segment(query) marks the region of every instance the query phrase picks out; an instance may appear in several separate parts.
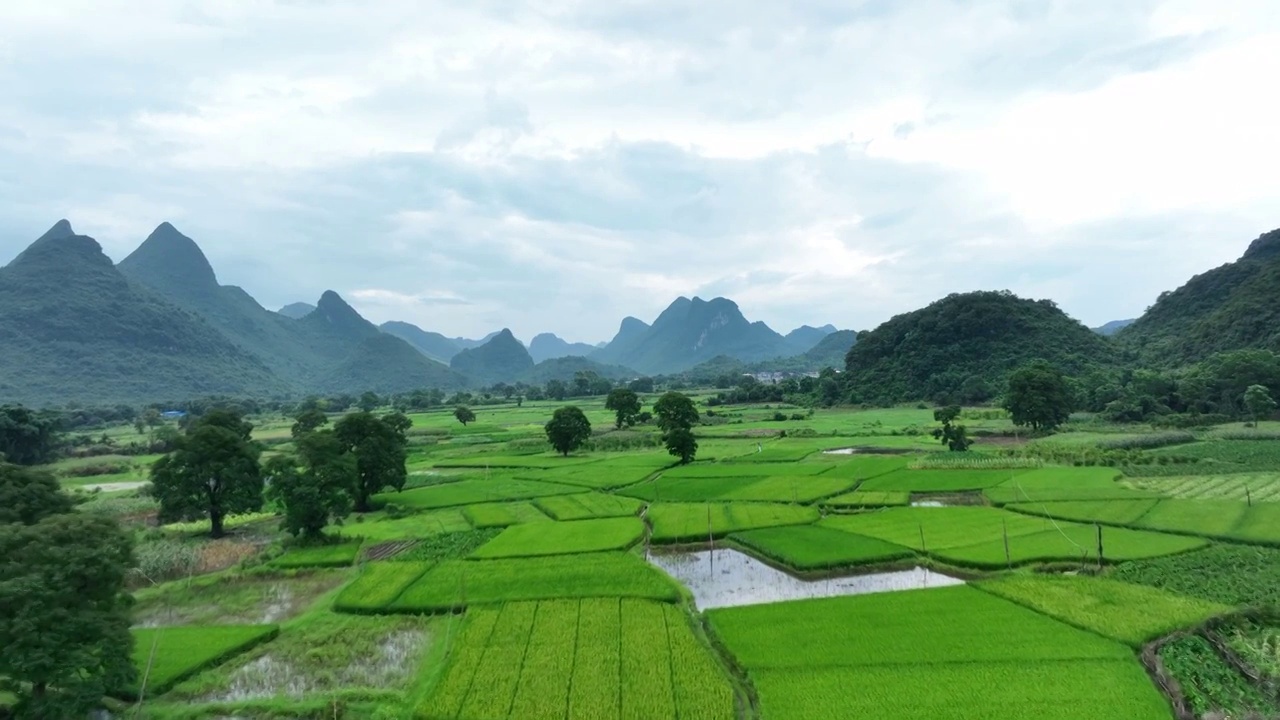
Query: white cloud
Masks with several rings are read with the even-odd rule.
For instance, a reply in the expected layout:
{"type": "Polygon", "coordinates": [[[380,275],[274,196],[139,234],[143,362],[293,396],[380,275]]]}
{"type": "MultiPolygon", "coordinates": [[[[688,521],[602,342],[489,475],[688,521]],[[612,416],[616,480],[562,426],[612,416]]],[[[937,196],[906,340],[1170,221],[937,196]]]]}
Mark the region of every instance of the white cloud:
{"type": "Polygon", "coordinates": [[[1090,323],[1132,314],[1191,273],[1235,257],[1253,236],[1278,224],[1280,196],[1269,176],[1280,159],[1278,102],[1268,86],[1280,72],[1280,16],[1268,0],[1049,1],[769,2],[762,0],[479,3],[138,0],[7,1],[0,9],[0,258],[10,257],[63,214],[120,258],[162,220],[172,220],[202,245],[224,282],[237,283],[271,307],[336,288],[374,321],[402,318],[445,332],[475,336],[508,325],[523,338],[547,330],[578,341],[606,339],[624,314],[650,320],[677,295],[725,294],[782,331],[802,323],[865,327],[952,291],[1001,287],[1053,298],[1090,323]]]}

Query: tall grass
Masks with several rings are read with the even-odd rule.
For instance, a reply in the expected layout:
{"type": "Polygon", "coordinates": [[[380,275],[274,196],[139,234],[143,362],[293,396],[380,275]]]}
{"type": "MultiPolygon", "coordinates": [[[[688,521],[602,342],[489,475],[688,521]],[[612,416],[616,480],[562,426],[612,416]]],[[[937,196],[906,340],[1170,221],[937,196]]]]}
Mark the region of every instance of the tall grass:
{"type": "Polygon", "coordinates": [[[1019,469],[1034,469],[1043,467],[1045,461],[1036,457],[1005,455],[994,455],[959,453],[937,453],[914,460],[907,467],[914,470],[936,469],[943,470],[953,469],[986,470],[1019,469]]]}
{"type": "Polygon", "coordinates": [[[1196,438],[1192,433],[1184,431],[1170,431],[1165,432],[1123,437],[1099,441],[1096,446],[1104,450],[1139,450],[1160,448],[1194,442],[1196,438]]]}

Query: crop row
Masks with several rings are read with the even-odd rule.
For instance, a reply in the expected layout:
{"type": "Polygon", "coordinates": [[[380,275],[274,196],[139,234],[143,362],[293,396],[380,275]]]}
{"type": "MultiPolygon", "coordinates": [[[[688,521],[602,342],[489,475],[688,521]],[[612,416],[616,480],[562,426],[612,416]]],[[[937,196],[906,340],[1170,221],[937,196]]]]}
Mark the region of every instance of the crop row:
{"type": "Polygon", "coordinates": [[[1280,606],[1280,549],[1234,545],[1213,545],[1202,550],[1173,556],[1125,563],[1112,571],[1111,576],[1124,581],[1157,587],[1188,596],[1201,598],[1233,606],[1280,606]]]}
{"type": "Polygon", "coordinates": [[[799,570],[814,570],[877,563],[884,563],[912,557],[915,553],[908,548],[875,538],[867,537],[815,525],[801,525],[752,530],[730,535],[730,539],[765,557],[799,570]]]}
{"type": "Polygon", "coordinates": [[[1083,717],[1111,720],[1167,719],[1169,711],[1128,648],[975,589],[959,587],[823,599],[707,611],[712,629],[755,683],[762,716],[774,718],[847,717],[948,718],[1036,717],[1054,720],[1083,717]]]}
{"type": "Polygon", "coordinates": [[[464,506],[463,513],[474,528],[481,529],[506,527],[522,523],[550,521],[550,518],[531,502],[494,502],[464,506]]]}
{"type": "Polygon", "coordinates": [[[585,492],[585,488],[572,485],[511,478],[493,478],[489,479],[473,479],[423,487],[396,493],[385,493],[374,496],[377,501],[397,504],[418,509],[432,509],[511,500],[521,500],[544,496],[585,492]]]}
{"type": "Polygon", "coordinates": [[[279,557],[268,562],[269,566],[281,569],[289,569],[315,567],[348,567],[354,562],[360,551],[361,543],[357,541],[311,546],[292,547],[279,557]]]}
{"type": "Polygon", "coordinates": [[[564,521],[600,518],[633,516],[638,514],[644,503],[632,498],[600,493],[579,493],[581,494],[562,495],[539,498],[533,502],[544,512],[556,520],[564,521]]]}
{"type": "Polygon", "coordinates": [[[1164,644],[1159,651],[1159,656],[1165,668],[1177,681],[1188,704],[1198,717],[1208,717],[1214,714],[1224,717],[1274,717],[1280,705],[1264,695],[1246,679],[1220,657],[1209,642],[1199,635],[1188,635],[1164,644]]]}
{"type": "Polygon", "coordinates": [[[1068,520],[1093,522],[1269,545],[1280,545],[1280,503],[1262,503],[1251,505],[1235,501],[1166,499],[1157,501],[1129,500],[1008,504],[1007,509],[1031,515],[1040,515],[1068,520]]]}
{"type": "Polygon", "coordinates": [[[428,562],[381,561],[364,563],[361,574],[341,591],[334,603],[334,609],[342,612],[359,613],[372,613],[386,609],[401,593],[407,587],[423,576],[433,565],[428,562]]]}
{"type": "MultiPolygon", "coordinates": [[[[163,694],[179,682],[277,636],[279,629],[274,625],[227,625],[223,626],[183,626],[132,629],[134,639],[133,662],[138,671],[139,682],[145,680],[145,691],[148,696],[163,694]]],[[[139,690],[137,686],[116,691],[117,695],[131,699],[138,697],[139,690]]]]}
{"type": "Polygon", "coordinates": [[[1280,502],[1280,474],[1234,474],[1217,476],[1208,475],[1202,476],[1155,478],[1133,478],[1128,481],[1133,486],[1171,498],[1186,499],[1207,499],[1264,502],[1280,502]]]}
{"type": "Polygon", "coordinates": [[[820,515],[814,507],[765,503],[719,503],[701,504],[659,503],[649,507],[648,516],[652,524],[651,538],[655,542],[701,541],[713,537],[721,537],[730,533],[756,528],[813,523],[820,515]]]}
{"type": "Polygon", "coordinates": [[[550,600],[471,610],[441,683],[419,708],[419,716],[433,720],[462,717],[483,720],[503,718],[685,718],[714,720],[734,717],[734,695],[727,676],[693,634],[687,620],[676,606],[631,599],[595,599],[591,600],[550,600]]]}
{"type": "Polygon", "coordinates": [[[488,559],[584,553],[626,549],[640,540],[644,531],[643,521],[636,517],[617,517],[560,522],[532,523],[508,527],[495,538],[472,553],[474,559],[488,559]]]}

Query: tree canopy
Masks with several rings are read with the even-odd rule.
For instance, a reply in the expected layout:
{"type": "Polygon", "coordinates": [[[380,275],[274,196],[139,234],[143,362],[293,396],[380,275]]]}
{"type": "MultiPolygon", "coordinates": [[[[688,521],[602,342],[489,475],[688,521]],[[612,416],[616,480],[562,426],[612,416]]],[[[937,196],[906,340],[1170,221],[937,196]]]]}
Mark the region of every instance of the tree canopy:
{"type": "Polygon", "coordinates": [[[302,435],[296,440],[297,460],[286,456],[278,456],[269,460],[263,472],[270,481],[268,497],[283,505],[283,528],[293,535],[313,539],[318,538],[331,520],[345,517],[351,511],[352,503],[351,491],[357,472],[355,455],[347,452],[333,430],[320,430],[302,435]]]}
{"type": "Polygon", "coordinates": [[[380,417],[361,411],[345,416],[335,424],[334,433],[346,452],[352,453],[357,461],[351,487],[351,494],[356,512],[366,512],[371,509],[369,500],[372,495],[386,488],[402,489],[407,478],[405,463],[407,456],[407,430],[411,423],[403,414],[393,413],[380,417]]]}
{"type": "Polygon", "coordinates": [[[613,390],[608,394],[605,405],[606,409],[614,411],[616,416],[615,427],[619,429],[633,425],[642,408],[640,397],[633,390],[626,388],[618,388],[613,390]]]}
{"type": "Polygon", "coordinates": [[[57,448],[57,430],[56,421],[47,414],[38,413],[21,405],[1,405],[0,410],[0,459],[17,465],[34,465],[47,462],[51,460],[57,448]]]}
{"type": "Polygon", "coordinates": [[[259,463],[260,447],[250,439],[253,426],[234,411],[215,409],[195,420],[178,440],[173,451],[156,461],[151,470],[153,492],[160,505],[159,516],[162,521],[210,519],[212,537],[220,537],[224,534],[223,523],[227,515],[259,511],[262,506],[263,482],[259,463]]]}
{"type": "Polygon", "coordinates": [[[671,391],[664,394],[654,405],[654,412],[659,426],[663,432],[663,442],[669,453],[674,456],[679,457],[682,464],[686,464],[694,459],[698,446],[691,428],[699,422],[700,415],[692,399],[678,392],[671,391]]]}
{"type": "Polygon", "coordinates": [[[548,440],[554,449],[566,456],[586,442],[591,436],[591,426],[588,419],[581,409],[575,406],[567,406],[555,410],[551,419],[545,424],[545,430],[548,440]]]}
{"type": "Polygon", "coordinates": [[[1031,427],[1034,432],[1051,432],[1068,419],[1073,408],[1073,399],[1071,389],[1065,376],[1060,370],[1044,360],[1037,360],[1019,368],[1010,375],[1004,399],[1003,406],[1010,414],[1015,425],[1031,427]]]}
{"type": "Polygon", "coordinates": [[[14,523],[33,524],[45,517],[71,511],[73,504],[70,497],[61,491],[55,478],[47,473],[6,463],[0,461],[0,524],[14,523]]]}
{"type": "Polygon", "coordinates": [[[476,417],[475,413],[469,408],[465,406],[457,406],[454,411],[454,416],[461,424],[465,426],[470,422],[475,421],[476,417]]]}

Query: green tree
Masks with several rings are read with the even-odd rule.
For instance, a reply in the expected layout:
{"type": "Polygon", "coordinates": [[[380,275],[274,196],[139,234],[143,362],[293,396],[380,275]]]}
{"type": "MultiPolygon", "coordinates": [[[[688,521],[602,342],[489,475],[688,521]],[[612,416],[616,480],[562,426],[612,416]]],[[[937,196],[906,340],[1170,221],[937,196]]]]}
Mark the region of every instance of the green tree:
{"type": "Polygon", "coordinates": [[[0,405],[0,458],[11,463],[21,465],[36,465],[51,461],[57,449],[57,431],[56,422],[52,417],[29,409],[21,405],[0,405]]]}
{"type": "Polygon", "coordinates": [[[403,414],[395,413],[380,418],[366,412],[361,411],[345,416],[335,424],[334,433],[346,452],[353,454],[356,460],[355,474],[349,487],[356,512],[367,512],[371,509],[369,500],[372,495],[388,487],[401,490],[406,480],[407,437],[406,432],[410,422],[403,414]]]}
{"type": "Polygon", "coordinates": [[[608,394],[605,405],[606,409],[614,411],[616,415],[615,427],[620,430],[624,425],[629,427],[634,424],[636,418],[642,410],[642,404],[640,398],[634,391],[624,388],[618,388],[613,390],[608,394]]]}
{"type": "Polygon", "coordinates": [[[1266,387],[1262,385],[1251,385],[1246,390],[1243,396],[1244,405],[1252,417],[1255,427],[1263,419],[1276,409],[1277,404],[1266,387]]]}
{"type": "Polygon", "coordinates": [[[366,391],[360,397],[357,402],[357,407],[363,411],[368,412],[372,412],[382,405],[382,400],[377,394],[371,391],[366,391]]]}
{"type": "Polygon", "coordinates": [[[316,408],[309,408],[301,412],[295,417],[295,421],[291,429],[291,436],[296,439],[305,434],[312,432],[325,425],[329,422],[328,416],[322,411],[316,408]]]}
{"type": "Polygon", "coordinates": [[[661,396],[654,404],[654,414],[657,419],[657,424],[664,432],[677,427],[690,428],[699,423],[700,415],[692,399],[682,393],[671,391],[661,396]]]}
{"type": "Polygon", "coordinates": [[[931,433],[934,438],[938,439],[952,451],[967,451],[973,442],[967,435],[967,428],[963,425],[959,425],[954,422],[960,417],[962,410],[960,406],[953,405],[935,409],[934,414],[934,420],[943,423],[941,428],[934,429],[931,433]]]}
{"type": "Polygon", "coordinates": [[[575,406],[567,406],[555,410],[551,419],[545,426],[545,431],[549,442],[556,450],[566,456],[578,448],[591,437],[591,425],[582,410],[575,406]]]}
{"type": "Polygon", "coordinates": [[[323,430],[306,434],[297,440],[297,460],[284,456],[273,457],[265,466],[264,473],[269,480],[268,497],[280,503],[284,510],[283,528],[293,535],[313,539],[319,538],[332,519],[345,518],[353,506],[350,492],[356,473],[356,460],[354,455],[347,452],[332,430],[323,430]]]}
{"type": "Polygon", "coordinates": [[[663,433],[663,442],[669,453],[680,458],[682,465],[691,462],[696,455],[697,443],[691,428],[699,422],[700,415],[692,399],[678,392],[668,391],[654,405],[654,414],[663,433]]]}
{"type": "Polygon", "coordinates": [[[0,462],[0,524],[20,523],[32,524],[47,516],[70,512],[73,506],[71,498],[61,491],[57,481],[51,474],[6,463],[0,462]]]}
{"type": "Polygon", "coordinates": [[[670,454],[679,458],[681,464],[687,464],[695,458],[698,447],[696,439],[691,429],[682,427],[675,427],[663,434],[664,444],[670,454]]]}
{"type": "Polygon", "coordinates": [[[164,423],[164,419],[159,410],[154,407],[149,407],[144,410],[141,416],[147,426],[154,429],[164,423]]]}
{"type": "Polygon", "coordinates": [[[153,493],[160,505],[159,518],[162,522],[208,518],[211,524],[211,536],[216,538],[224,536],[224,520],[228,515],[258,511],[262,507],[263,482],[259,460],[261,448],[250,439],[253,426],[233,410],[215,409],[198,418],[189,425],[186,433],[177,440],[175,449],[155,462],[151,470],[153,493]]]}
{"type": "Polygon", "coordinates": [[[564,400],[568,393],[568,388],[562,380],[556,379],[552,379],[547,382],[545,386],[545,394],[548,399],[559,401],[564,400]]]}
{"type": "Polygon", "coordinates": [[[1030,426],[1035,432],[1051,432],[1067,420],[1073,408],[1073,399],[1070,385],[1061,371],[1044,360],[1035,360],[1017,369],[1009,377],[1003,406],[1011,415],[1013,422],[1019,426],[1030,426]]]}
{"type": "Polygon", "coordinates": [[[15,718],[80,718],[99,705],[105,692],[122,689],[134,682],[136,675],[131,659],[133,642],[129,612],[131,599],[125,589],[126,572],[133,564],[131,539],[113,519],[96,513],[52,513],[34,523],[0,523],[0,632],[0,690],[16,694],[15,718]]]}
{"type": "Polygon", "coordinates": [[[465,406],[458,406],[453,413],[455,418],[462,424],[465,426],[470,422],[475,421],[476,417],[475,413],[469,408],[465,406]]]}

